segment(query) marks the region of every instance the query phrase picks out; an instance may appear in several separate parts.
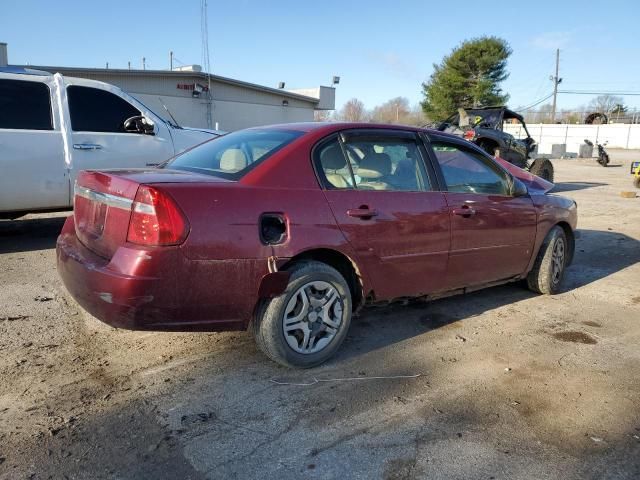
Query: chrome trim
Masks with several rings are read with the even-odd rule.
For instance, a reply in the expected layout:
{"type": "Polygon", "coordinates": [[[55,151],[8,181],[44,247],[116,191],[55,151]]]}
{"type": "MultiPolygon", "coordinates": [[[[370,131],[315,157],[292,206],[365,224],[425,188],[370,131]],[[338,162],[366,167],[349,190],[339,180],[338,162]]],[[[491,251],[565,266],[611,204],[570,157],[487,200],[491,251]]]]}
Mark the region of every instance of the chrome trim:
{"type": "Polygon", "coordinates": [[[74,189],[74,196],[79,196],[92,201],[103,203],[110,207],[119,208],[127,210],[131,210],[133,204],[133,200],[107,193],[97,192],[85,187],[75,184],[74,189]]]}
{"type": "Polygon", "coordinates": [[[156,214],[155,208],[153,205],[149,205],[145,203],[135,202],[133,208],[134,211],[140,213],[154,215],[156,214]]]}
{"type": "Polygon", "coordinates": [[[98,150],[103,148],[101,145],[97,144],[73,144],[73,148],[79,150],[98,150]]]}

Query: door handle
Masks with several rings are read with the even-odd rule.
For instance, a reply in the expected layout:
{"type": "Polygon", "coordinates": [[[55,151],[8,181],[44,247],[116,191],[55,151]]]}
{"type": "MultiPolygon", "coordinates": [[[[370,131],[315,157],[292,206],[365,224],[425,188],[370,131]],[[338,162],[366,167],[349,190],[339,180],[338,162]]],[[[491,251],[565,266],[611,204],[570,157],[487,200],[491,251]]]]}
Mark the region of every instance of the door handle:
{"type": "Polygon", "coordinates": [[[158,162],[156,163],[146,163],[146,166],[153,167],[155,167],[161,164],[158,162]]]}
{"type": "Polygon", "coordinates": [[[103,148],[101,145],[97,144],[81,143],[83,144],[73,144],[73,148],[79,150],[98,150],[103,148]]]}
{"type": "Polygon", "coordinates": [[[355,209],[351,209],[347,210],[347,215],[352,217],[364,219],[366,220],[378,215],[377,210],[369,208],[365,206],[360,207],[355,209]]]}
{"type": "Polygon", "coordinates": [[[468,218],[476,214],[476,210],[469,206],[465,205],[460,208],[455,208],[452,210],[452,214],[462,216],[466,218],[468,218]]]}

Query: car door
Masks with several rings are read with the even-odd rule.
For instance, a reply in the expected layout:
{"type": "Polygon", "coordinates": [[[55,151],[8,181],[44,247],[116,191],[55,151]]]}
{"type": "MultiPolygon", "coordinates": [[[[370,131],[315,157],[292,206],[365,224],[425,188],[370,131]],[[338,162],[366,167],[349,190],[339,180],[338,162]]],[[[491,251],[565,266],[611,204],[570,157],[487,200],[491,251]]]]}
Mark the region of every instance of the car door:
{"type": "Polygon", "coordinates": [[[69,190],[69,180],[65,162],[63,140],[58,118],[53,115],[54,109],[51,100],[52,79],[25,75],[7,75],[0,79],[0,173],[0,211],[22,211],[48,209],[67,207],[70,201],[69,190]]]}
{"type": "Polygon", "coordinates": [[[447,262],[450,238],[448,210],[443,193],[435,190],[434,174],[424,160],[426,152],[414,132],[395,130],[366,129],[345,131],[326,140],[313,150],[316,168],[328,202],[340,228],[371,278],[377,299],[426,294],[441,289],[447,262]]]}
{"type": "Polygon", "coordinates": [[[170,136],[164,123],[158,122],[154,125],[154,132],[149,134],[125,131],[124,124],[128,118],[142,115],[141,111],[135,106],[116,94],[107,90],[72,84],[67,87],[67,94],[71,127],[71,134],[73,173],[86,169],[139,168],[154,166],[173,156],[174,152],[170,136]]]}
{"type": "Polygon", "coordinates": [[[445,137],[431,136],[430,145],[442,180],[447,190],[445,195],[451,217],[451,245],[447,275],[447,285],[451,289],[473,286],[507,279],[522,274],[526,269],[532,254],[536,231],[537,214],[529,195],[515,197],[510,195],[510,176],[496,162],[478,149],[459,141],[445,137]]]}

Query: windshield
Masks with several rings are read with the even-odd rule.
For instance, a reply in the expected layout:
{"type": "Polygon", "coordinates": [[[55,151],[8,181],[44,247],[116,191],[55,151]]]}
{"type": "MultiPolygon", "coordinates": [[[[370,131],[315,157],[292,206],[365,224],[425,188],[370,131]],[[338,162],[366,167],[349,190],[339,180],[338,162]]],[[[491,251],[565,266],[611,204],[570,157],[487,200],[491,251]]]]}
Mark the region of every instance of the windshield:
{"type": "Polygon", "coordinates": [[[166,168],[190,171],[212,175],[232,180],[238,180],[260,163],[304,133],[299,131],[267,129],[253,129],[239,131],[222,136],[191,149],[178,156],[162,167],[166,168]]]}

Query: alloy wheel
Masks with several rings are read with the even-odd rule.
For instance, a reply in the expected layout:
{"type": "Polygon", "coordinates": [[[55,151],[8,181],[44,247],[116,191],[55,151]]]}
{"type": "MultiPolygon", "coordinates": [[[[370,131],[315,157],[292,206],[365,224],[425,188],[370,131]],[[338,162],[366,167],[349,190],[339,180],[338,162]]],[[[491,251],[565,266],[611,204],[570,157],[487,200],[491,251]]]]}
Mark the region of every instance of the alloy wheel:
{"type": "Polygon", "coordinates": [[[565,259],[565,243],[563,238],[557,238],[553,248],[552,259],[552,281],[555,286],[560,282],[562,275],[564,267],[565,259]]]}
{"type": "Polygon", "coordinates": [[[328,346],[335,337],[343,320],[343,302],[337,290],[331,283],[324,281],[311,281],[301,287],[293,294],[286,307],[282,322],[284,337],[290,347],[295,351],[302,354],[311,354],[319,352],[328,346]]]}

